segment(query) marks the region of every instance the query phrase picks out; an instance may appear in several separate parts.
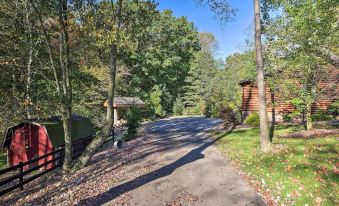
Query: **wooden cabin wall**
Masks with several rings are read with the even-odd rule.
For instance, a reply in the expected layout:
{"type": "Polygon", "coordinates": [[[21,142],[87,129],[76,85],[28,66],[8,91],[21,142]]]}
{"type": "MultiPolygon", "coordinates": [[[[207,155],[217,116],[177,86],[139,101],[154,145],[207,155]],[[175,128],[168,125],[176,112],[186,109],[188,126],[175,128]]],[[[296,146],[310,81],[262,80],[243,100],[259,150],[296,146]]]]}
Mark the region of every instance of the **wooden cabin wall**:
{"type": "MultiPolygon", "coordinates": [[[[339,69],[334,69],[328,77],[322,81],[318,83],[318,87],[322,92],[318,99],[312,106],[312,112],[314,113],[320,110],[327,110],[330,104],[334,102],[339,100],[339,69]]],[[[241,85],[242,87],[242,103],[243,119],[249,114],[253,112],[257,112],[259,110],[259,106],[258,89],[257,84],[248,82],[241,85]]],[[[273,114],[276,115],[280,115],[290,113],[294,111],[293,105],[287,102],[280,99],[279,94],[275,94],[271,92],[268,86],[266,86],[266,90],[267,112],[270,120],[273,114]],[[276,104],[275,108],[272,108],[273,101],[276,104]]],[[[276,120],[278,121],[282,121],[281,117],[276,120]]]]}

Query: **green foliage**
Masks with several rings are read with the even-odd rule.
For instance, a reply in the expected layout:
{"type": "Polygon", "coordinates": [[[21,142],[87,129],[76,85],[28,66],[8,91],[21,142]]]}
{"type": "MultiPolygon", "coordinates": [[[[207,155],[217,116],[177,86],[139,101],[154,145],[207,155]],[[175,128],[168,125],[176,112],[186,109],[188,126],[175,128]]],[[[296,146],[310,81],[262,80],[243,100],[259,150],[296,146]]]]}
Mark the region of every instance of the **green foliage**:
{"type": "Polygon", "coordinates": [[[241,119],[241,115],[240,112],[233,109],[229,106],[227,107],[221,107],[219,110],[219,118],[223,120],[223,123],[226,128],[232,126],[234,126],[240,123],[241,119]]]}
{"type": "Polygon", "coordinates": [[[130,70],[131,76],[127,84],[135,93],[140,94],[144,93],[148,94],[153,92],[155,86],[159,87],[162,91],[160,97],[161,99],[162,111],[156,111],[157,115],[163,116],[165,112],[171,113],[173,109],[173,105],[179,94],[181,94],[186,84],[185,81],[189,71],[191,62],[194,54],[199,48],[197,31],[193,24],[184,17],[175,18],[170,10],[166,10],[158,14],[157,19],[150,26],[146,40],[138,41],[141,45],[137,48],[143,48],[143,51],[139,51],[133,54],[134,60],[130,62],[129,69],[137,66],[136,69],[130,70]]]}
{"type": "Polygon", "coordinates": [[[328,78],[326,75],[330,72],[331,56],[333,54],[337,55],[338,51],[335,45],[338,40],[338,29],[336,9],[336,0],[320,1],[314,1],[310,0],[300,1],[281,0],[281,1],[270,0],[266,2],[275,8],[280,10],[281,14],[276,15],[267,22],[265,32],[268,40],[267,44],[268,45],[266,56],[266,66],[270,72],[266,72],[280,88],[281,92],[286,99],[294,98],[298,100],[297,104],[299,112],[305,112],[308,125],[311,126],[310,109],[312,104],[323,95],[325,90],[319,87],[318,82],[328,78]]]}
{"type": "Polygon", "coordinates": [[[333,116],[328,114],[327,112],[323,111],[319,111],[316,113],[311,115],[312,121],[330,121],[336,119],[333,116]]]}
{"type": "Polygon", "coordinates": [[[299,117],[303,114],[297,110],[293,111],[292,113],[284,114],[283,117],[283,121],[286,122],[293,122],[294,119],[299,117]]]}
{"type": "Polygon", "coordinates": [[[259,126],[260,124],[260,118],[258,113],[256,112],[252,112],[254,113],[249,114],[244,121],[244,122],[246,125],[255,126],[259,126]]]}
{"type": "Polygon", "coordinates": [[[156,85],[150,95],[150,106],[152,109],[152,111],[156,117],[164,117],[166,113],[163,109],[161,102],[162,90],[157,86],[156,85]]]}
{"type": "Polygon", "coordinates": [[[311,100],[308,98],[309,96],[305,94],[304,90],[300,90],[297,92],[299,97],[293,98],[290,102],[294,107],[295,110],[292,113],[284,115],[283,118],[285,118],[284,121],[286,120],[286,122],[292,122],[294,118],[299,117],[304,113],[306,112],[306,110],[307,104],[311,104],[311,100]]]}
{"type": "Polygon", "coordinates": [[[126,115],[127,125],[127,132],[124,137],[124,140],[127,141],[131,140],[135,138],[138,132],[138,129],[140,125],[141,117],[141,112],[139,108],[135,107],[130,107],[132,108],[129,108],[126,115]]]}
{"type": "Polygon", "coordinates": [[[336,116],[338,116],[339,114],[339,101],[336,101],[334,102],[329,105],[328,112],[333,115],[336,116]]]}
{"type": "Polygon", "coordinates": [[[211,103],[207,103],[205,109],[205,113],[203,114],[207,117],[212,117],[212,108],[211,103]]]}
{"type": "MultiPolygon", "coordinates": [[[[265,155],[260,151],[260,142],[259,140],[260,132],[258,128],[253,129],[239,130],[229,133],[216,136],[221,138],[218,142],[219,147],[232,161],[236,162],[241,169],[243,171],[261,183],[262,188],[271,192],[278,202],[276,203],[279,205],[337,205],[339,190],[337,186],[338,180],[336,172],[334,168],[337,161],[337,155],[339,151],[338,141],[336,136],[321,138],[310,139],[306,141],[303,139],[291,139],[273,138],[275,147],[274,153],[265,155]]],[[[275,135],[282,135],[297,130],[302,130],[302,127],[278,127],[275,128],[275,135]]]]}
{"type": "Polygon", "coordinates": [[[207,103],[213,91],[213,86],[215,83],[213,79],[217,74],[218,70],[217,63],[213,56],[214,51],[217,47],[217,43],[214,36],[209,33],[199,33],[199,42],[201,46],[201,51],[195,53],[193,61],[192,61],[188,75],[186,78],[186,83],[185,92],[183,98],[186,107],[193,108],[193,111],[196,111],[196,114],[201,114],[203,109],[198,108],[201,107],[203,102],[207,103]]]}
{"type": "Polygon", "coordinates": [[[220,105],[212,104],[210,106],[211,109],[210,110],[211,112],[210,117],[215,118],[216,118],[220,115],[220,111],[219,108],[220,110],[220,105]]]}
{"type": "Polygon", "coordinates": [[[179,96],[179,98],[177,98],[173,106],[173,114],[176,116],[182,116],[184,112],[184,108],[185,110],[184,105],[182,100],[179,96]]]}
{"type": "Polygon", "coordinates": [[[292,118],[290,114],[285,114],[281,117],[283,117],[283,121],[286,122],[290,123],[291,121],[292,123],[292,118]]]}
{"type": "MultiPolygon", "coordinates": [[[[107,98],[108,69],[111,65],[111,43],[117,44],[117,71],[115,96],[136,96],[142,98],[147,104],[149,110],[144,113],[150,117],[162,117],[168,112],[172,112],[175,101],[183,91],[193,57],[199,48],[197,28],[184,17],[175,17],[170,10],[158,12],[156,2],[147,0],[135,1],[124,1],[122,12],[122,25],[117,36],[117,26],[112,17],[114,12],[114,5],[106,1],[82,1],[75,4],[69,2],[69,9],[68,22],[70,49],[70,74],[73,96],[73,112],[90,117],[97,127],[102,127],[105,122],[105,109],[102,102],[107,98]]],[[[56,2],[38,1],[33,1],[37,8],[37,12],[23,0],[14,4],[9,1],[1,1],[0,6],[1,15],[0,20],[3,30],[0,40],[4,43],[0,45],[1,60],[0,93],[4,96],[0,101],[0,134],[6,127],[10,126],[26,117],[26,109],[30,108],[33,117],[43,117],[54,114],[60,114],[62,101],[56,89],[51,59],[58,69],[57,74],[61,78],[59,61],[58,32],[59,32],[56,2]],[[39,21],[38,12],[47,30],[47,38],[50,45],[52,57],[50,59],[41,23],[39,21]],[[33,55],[32,70],[32,75],[27,75],[28,55],[31,51],[33,55]],[[30,92],[26,89],[27,77],[31,78],[30,92]],[[26,100],[30,93],[30,101],[26,100]]]]}
{"type": "Polygon", "coordinates": [[[300,113],[304,111],[306,107],[305,102],[300,98],[292,98],[294,99],[290,100],[290,102],[294,107],[296,110],[296,111],[300,112],[300,113]]]}
{"type": "Polygon", "coordinates": [[[241,96],[242,91],[239,82],[244,79],[253,80],[255,79],[256,70],[255,53],[252,51],[248,51],[241,54],[236,54],[226,58],[226,65],[220,64],[220,61],[216,60],[213,55],[218,47],[216,42],[214,36],[208,33],[199,33],[199,41],[201,45],[201,51],[197,52],[190,68],[189,75],[186,79],[187,86],[185,88],[185,92],[183,98],[186,108],[198,115],[204,114],[209,117],[218,117],[220,112],[219,110],[222,106],[231,104],[240,109],[242,101],[241,96]]]}
{"type": "Polygon", "coordinates": [[[202,100],[200,100],[194,107],[193,109],[195,114],[200,115],[201,115],[201,116],[205,114],[206,110],[206,102],[202,100]]]}

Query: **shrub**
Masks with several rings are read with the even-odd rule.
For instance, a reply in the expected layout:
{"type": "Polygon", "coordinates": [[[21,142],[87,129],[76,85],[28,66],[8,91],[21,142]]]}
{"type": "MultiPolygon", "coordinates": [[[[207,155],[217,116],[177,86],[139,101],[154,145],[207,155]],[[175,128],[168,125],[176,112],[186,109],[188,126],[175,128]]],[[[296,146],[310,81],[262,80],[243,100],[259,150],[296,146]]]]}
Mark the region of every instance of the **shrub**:
{"type": "Polygon", "coordinates": [[[240,113],[239,113],[235,110],[234,110],[229,107],[221,107],[219,110],[219,119],[220,117],[223,121],[224,126],[227,127],[233,126],[239,124],[240,117],[240,113]]]}
{"type": "Polygon", "coordinates": [[[211,110],[211,112],[210,117],[215,118],[219,117],[220,111],[219,112],[220,108],[216,105],[212,105],[211,110]]]}
{"type": "Polygon", "coordinates": [[[328,114],[324,111],[320,111],[312,115],[311,116],[312,121],[330,121],[336,119],[333,116],[328,114]]]}
{"type": "Polygon", "coordinates": [[[245,120],[244,123],[247,125],[255,126],[259,126],[260,124],[260,118],[258,113],[257,112],[253,112],[255,113],[251,113],[245,120]]]}
{"type": "Polygon", "coordinates": [[[191,112],[192,112],[197,115],[201,115],[201,116],[205,114],[206,114],[206,105],[205,101],[201,100],[194,106],[194,107],[191,112]]]}
{"type": "Polygon", "coordinates": [[[135,138],[137,134],[139,126],[140,126],[141,114],[141,110],[135,107],[131,107],[127,112],[126,116],[127,120],[127,131],[124,137],[124,140],[127,141],[131,140],[135,138]]]}
{"type": "Polygon", "coordinates": [[[219,117],[219,106],[212,102],[207,102],[209,103],[206,103],[204,114],[207,117],[215,118],[219,117]]]}
{"type": "Polygon", "coordinates": [[[328,112],[333,115],[338,116],[339,114],[339,101],[336,101],[334,102],[329,105],[328,112]]]}
{"type": "Polygon", "coordinates": [[[182,98],[177,98],[173,106],[173,111],[174,115],[178,116],[182,116],[184,112],[184,105],[181,99],[182,98]]]}
{"type": "Polygon", "coordinates": [[[294,111],[294,112],[287,114],[283,115],[283,121],[286,122],[293,122],[293,119],[298,118],[301,116],[300,112],[298,111],[294,111]]]}
{"type": "Polygon", "coordinates": [[[150,109],[151,107],[153,111],[152,111],[156,117],[163,117],[167,114],[166,113],[163,108],[161,100],[162,93],[161,89],[157,86],[155,86],[152,91],[150,95],[150,109]]]}
{"type": "Polygon", "coordinates": [[[210,104],[211,103],[207,103],[205,107],[204,115],[207,117],[211,117],[212,113],[212,108],[210,104]]]}
{"type": "Polygon", "coordinates": [[[289,114],[285,114],[281,117],[283,117],[283,121],[286,122],[292,122],[292,116],[289,114]]]}

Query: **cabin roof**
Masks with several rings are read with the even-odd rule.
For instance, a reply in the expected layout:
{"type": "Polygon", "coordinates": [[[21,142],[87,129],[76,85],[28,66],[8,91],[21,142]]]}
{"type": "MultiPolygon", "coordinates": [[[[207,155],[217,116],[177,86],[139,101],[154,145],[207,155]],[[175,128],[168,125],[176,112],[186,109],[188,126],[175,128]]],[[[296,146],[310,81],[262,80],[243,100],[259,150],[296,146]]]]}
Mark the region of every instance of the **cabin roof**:
{"type": "MultiPolygon", "coordinates": [[[[113,106],[113,107],[118,108],[125,108],[133,106],[137,106],[141,107],[145,105],[145,101],[144,103],[140,98],[136,97],[114,97],[113,106]]],[[[104,105],[106,108],[108,104],[108,100],[106,100],[104,104],[104,105]]]]}
{"type": "Polygon", "coordinates": [[[249,84],[253,84],[254,82],[251,80],[243,80],[239,82],[240,87],[241,86],[244,86],[249,84]]]}
{"type": "MultiPolygon", "coordinates": [[[[10,144],[12,135],[15,130],[22,127],[27,124],[31,124],[36,125],[40,127],[45,127],[47,134],[51,141],[54,147],[56,147],[64,145],[64,136],[63,123],[61,117],[57,116],[51,116],[50,118],[44,119],[31,119],[25,120],[18,124],[7,129],[3,139],[0,146],[2,148],[8,147],[10,144]]],[[[94,127],[89,118],[84,117],[79,115],[73,115],[72,118],[71,135],[72,141],[74,141],[95,135],[94,127]]]]}

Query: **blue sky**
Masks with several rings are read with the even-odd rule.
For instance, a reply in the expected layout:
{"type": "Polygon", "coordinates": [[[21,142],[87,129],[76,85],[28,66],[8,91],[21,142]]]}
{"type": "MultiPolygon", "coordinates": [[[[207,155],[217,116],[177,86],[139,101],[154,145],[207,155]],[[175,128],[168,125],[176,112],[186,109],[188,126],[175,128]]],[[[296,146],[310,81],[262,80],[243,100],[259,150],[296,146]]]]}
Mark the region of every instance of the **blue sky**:
{"type": "Polygon", "coordinates": [[[175,16],[187,16],[188,20],[194,23],[197,28],[199,32],[209,32],[213,33],[219,42],[219,53],[218,57],[225,59],[225,57],[232,54],[236,52],[241,52],[244,48],[243,46],[246,38],[252,38],[249,34],[249,28],[252,24],[253,20],[253,0],[229,0],[230,4],[238,10],[237,14],[234,19],[234,20],[228,23],[224,26],[221,26],[214,17],[212,12],[207,8],[198,6],[193,0],[158,0],[160,10],[168,9],[172,10],[175,16]]]}

